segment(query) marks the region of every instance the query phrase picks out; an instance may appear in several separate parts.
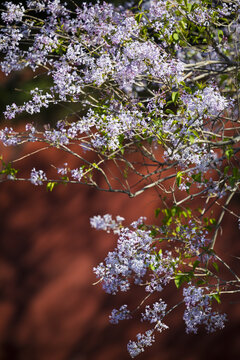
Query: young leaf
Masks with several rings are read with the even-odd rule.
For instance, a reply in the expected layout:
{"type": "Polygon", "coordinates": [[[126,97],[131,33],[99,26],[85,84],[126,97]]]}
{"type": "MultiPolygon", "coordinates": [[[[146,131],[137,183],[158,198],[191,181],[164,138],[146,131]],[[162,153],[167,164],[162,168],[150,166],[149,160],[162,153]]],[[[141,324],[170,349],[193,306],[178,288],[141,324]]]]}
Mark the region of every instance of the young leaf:
{"type": "Polygon", "coordinates": [[[59,184],[57,182],[53,182],[51,181],[47,183],[46,187],[47,191],[48,191],[52,192],[55,186],[59,184]]]}
{"type": "Polygon", "coordinates": [[[212,298],[214,298],[217,302],[219,305],[221,303],[220,296],[219,294],[214,294],[213,293],[212,298]]]}

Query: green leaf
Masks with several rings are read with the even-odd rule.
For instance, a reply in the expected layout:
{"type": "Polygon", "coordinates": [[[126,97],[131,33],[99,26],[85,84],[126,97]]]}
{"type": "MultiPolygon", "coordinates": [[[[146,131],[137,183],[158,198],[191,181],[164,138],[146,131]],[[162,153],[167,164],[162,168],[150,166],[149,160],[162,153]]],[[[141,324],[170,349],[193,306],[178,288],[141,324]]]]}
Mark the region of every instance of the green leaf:
{"type": "Polygon", "coordinates": [[[172,207],[171,211],[171,215],[174,217],[179,211],[178,207],[174,206],[175,207],[172,207]]]}
{"type": "Polygon", "coordinates": [[[214,218],[210,218],[209,221],[210,224],[215,225],[216,223],[216,219],[214,218]]]}
{"type": "Polygon", "coordinates": [[[229,161],[232,156],[234,152],[232,148],[230,148],[226,150],[225,153],[226,156],[229,161]]]}
{"type": "Polygon", "coordinates": [[[196,84],[199,90],[203,90],[206,86],[206,84],[202,82],[196,82],[196,84]]]}
{"type": "Polygon", "coordinates": [[[135,15],[135,19],[138,24],[139,24],[143,15],[143,13],[139,13],[135,15]]]}
{"type": "Polygon", "coordinates": [[[186,209],[189,217],[193,216],[192,215],[192,213],[191,209],[187,208],[186,209]]]}
{"type": "Polygon", "coordinates": [[[155,217],[157,218],[161,210],[159,209],[161,208],[157,208],[156,210],[155,208],[155,217]]]}
{"type": "Polygon", "coordinates": [[[190,3],[188,3],[187,6],[188,11],[191,12],[192,8],[193,5],[190,3]]]}
{"type": "Polygon", "coordinates": [[[170,109],[166,109],[165,112],[167,114],[171,114],[175,115],[175,113],[171,110],[170,109]]]}
{"type": "Polygon", "coordinates": [[[213,262],[213,266],[217,272],[219,271],[219,267],[217,263],[215,262],[213,262]]]}
{"type": "Polygon", "coordinates": [[[47,183],[46,187],[47,191],[48,191],[52,192],[55,186],[59,184],[57,182],[53,182],[51,181],[47,183]]]}
{"type": "Polygon", "coordinates": [[[176,182],[178,187],[179,187],[182,181],[182,177],[183,175],[181,171],[179,171],[176,176],[176,182]]]}
{"type": "Polygon", "coordinates": [[[197,269],[196,268],[200,263],[200,261],[196,260],[193,264],[193,270],[197,269]]]}
{"type": "Polygon", "coordinates": [[[222,30],[220,28],[218,31],[218,35],[219,43],[221,43],[223,39],[224,34],[222,30]]]}
{"type": "Polygon", "coordinates": [[[195,130],[192,130],[192,133],[196,136],[194,137],[199,138],[199,132],[195,130]]]}
{"type": "Polygon", "coordinates": [[[186,190],[189,195],[189,190],[191,185],[193,185],[189,182],[186,182],[186,186],[188,187],[186,190]]]}
{"type": "Polygon", "coordinates": [[[225,166],[224,170],[224,174],[225,176],[228,172],[230,167],[229,166],[225,166]]]}
{"type": "Polygon", "coordinates": [[[7,164],[1,159],[2,160],[2,164],[3,168],[0,172],[0,174],[4,174],[12,176],[14,178],[15,178],[18,172],[18,170],[12,167],[11,163],[7,163],[7,164]]]}
{"type": "Polygon", "coordinates": [[[181,288],[179,287],[185,282],[189,282],[193,276],[193,272],[188,272],[190,273],[179,273],[175,275],[175,277],[174,281],[177,288],[181,288]]]}
{"type": "Polygon", "coordinates": [[[176,41],[180,40],[179,39],[179,37],[178,33],[174,33],[173,35],[173,39],[176,41]]]}
{"type": "Polygon", "coordinates": [[[219,305],[221,303],[220,296],[219,294],[214,294],[213,293],[212,298],[214,298],[217,302],[219,305]]]}
{"type": "Polygon", "coordinates": [[[191,135],[189,136],[190,144],[192,145],[195,141],[195,136],[191,135]]]}
{"type": "Polygon", "coordinates": [[[201,172],[197,174],[193,174],[192,177],[195,182],[197,182],[201,183],[202,182],[201,178],[202,176],[201,172]]]}
{"type": "MultiPolygon", "coordinates": [[[[69,181],[69,177],[67,176],[62,176],[61,179],[64,184],[67,184],[69,181]]],[[[90,173],[89,176],[91,175],[90,173]]]]}
{"type": "Polygon", "coordinates": [[[153,137],[151,137],[147,139],[147,142],[151,145],[153,141],[153,137]]]}
{"type": "Polygon", "coordinates": [[[178,290],[182,284],[185,280],[184,281],[184,276],[181,274],[177,274],[175,277],[174,282],[175,282],[175,286],[176,286],[178,290]]]}
{"type": "Polygon", "coordinates": [[[234,176],[237,180],[239,177],[239,169],[235,167],[233,169],[233,178],[234,176]]]}
{"type": "Polygon", "coordinates": [[[179,97],[179,92],[172,92],[172,100],[174,103],[174,105],[177,101],[179,97]]]}
{"type": "Polygon", "coordinates": [[[201,279],[197,281],[197,285],[202,285],[206,284],[206,281],[202,279],[201,279]]]}
{"type": "Polygon", "coordinates": [[[232,188],[235,186],[236,180],[233,176],[229,178],[229,182],[232,188]]]}

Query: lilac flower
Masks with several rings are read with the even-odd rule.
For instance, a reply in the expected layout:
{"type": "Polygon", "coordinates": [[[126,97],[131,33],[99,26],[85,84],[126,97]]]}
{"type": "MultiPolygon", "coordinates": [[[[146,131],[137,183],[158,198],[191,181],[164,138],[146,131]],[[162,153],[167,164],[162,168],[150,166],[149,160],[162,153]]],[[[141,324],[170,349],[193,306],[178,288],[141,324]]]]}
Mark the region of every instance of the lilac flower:
{"type": "Polygon", "coordinates": [[[42,51],[47,54],[55,49],[57,49],[59,45],[59,41],[57,35],[53,32],[52,34],[51,32],[49,33],[37,34],[35,37],[34,47],[35,51],[42,51]]]}
{"type": "MultiPolygon", "coordinates": [[[[151,21],[153,28],[157,31],[158,31],[162,28],[164,23],[164,19],[166,19],[170,18],[170,15],[168,11],[166,6],[166,2],[163,0],[153,0],[149,2],[149,12],[148,16],[150,21],[151,21]]],[[[170,26],[168,26],[168,34],[172,33],[171,32],[171,26],[169,23],[170,26]]]]}
{"type": "Polygon", "coordinates": [[[122,305],[118,310],[114,308],[109,318],[110,323],[114,324],[118,324],[120,320],[124,320],[133,318],[131,316],[130,310],[127,309],[127,305],[122,305]]]}
{"type": "Polygon", "coordinates": [[[219,182],[211,179],[209,179],[208,183],[205,184],[206,189],[207,187],[207,191],[209,195],[209,196],[214,197],[222,198],[223,197],[226,195],[228,190],[231,190],[231,187],[229,186],[225,186],[221,188],[219,186],[219,182]]]}
{"type": "Polygon", "coordinates": [[[58,130],[52,129],[54,130],[45,130],[44,135],[45,139],[51,144],[56,145],[67,145],[69,142],[69,138],[68,138],[66,129],[58,130]]]}
{"type": "Polygon", "coordinates": [[[99,135],[101,134],[96,134],[91,140],[91,142],[92,146],[96,149],[100,149],[106,146],[107,145],[107,141],[106,137],[99,135]]]}
{"type": "Polygon", "coordinates": [[[226,318],[226,314],[219,314],[212,311],[212,307],[210,305],[210,298],[208,295],[204,295],[203,289],[192,286],[187,287],[189,288],[184,288],[183,292],[184,300],[186,307],[183,318],[186,324],[186,333],[197,333],[197,327],[202,324],[204,324],[207,331],[212,333],[218,329],[222,329],[225,325],[226,318]]]}
{"type": "Polygon", "coordinates": [[[162,322],[162,320],[164,317],[166,313],[166,309],[167,305],[165,302],[160,299],[160,301],[158,302],[153,303],[153,308],[151,308],[148,304],[145,308],[145,312],[143,313],[142,314],[142,321],[148,321],[152,324],[156,324],[154,328],[160,332],[161,332],[166,329],[168,329],[168,326],[162,322]]]}
{"type": "Polygon", "coordinates": [[[30,182],[35,185],[38,186],[38,185],[42,185],[44,180],[45,182],[47,179],[46,174],[42,171],[44,170],[39,170],[37,171],[34,167],[31,171],[30,182]]]}
{"type": "Polygon", "coordinates": [[[4,5],[7,9],[7,11],[6,12],[2,12],[1,16],[3,21],[6,23],[19,22],[21,21],[24,14],[25,10],[21,2],[20,4],[16,5],[11,2],[5,2],[4,5]]]}
{"type": "Polygon", "coordinates": [[[63,176],[65,176],[68,172],[68,167],[67,169],[68,164],[66,163],[64,163],[64,167],[58,168],[57,169],[58,174],[59,174],[63,176]]]}
{"type": "Polygon", "coordinates": [[[10,120],[11,119],[15,118],[16,114],[20,113],[22,110],[22,108],[18,106],[14,103],[11,105],[7,105],[6,107],[6,111],[4,113],[5,118],[10,120]]]}
{"type": "Polygon", "coordinates": [[[184,242],[187,249],[191,252],[193,256],[198,255],[201,251],[201,249],[205,247],[209,244],[209,240],[207,237],[208,233],[206,230],[198,229],[198,227],[196,223],[195,223],[191,220],[189,220],[188,224],[184,226],[181,226],[178,233],[179,239],[179,240],[184,242]]]}
{"type": "Polygon", "coordinates": [[[28,124],[27,123],[25,127],[26,131],[31,131],[31,133],[35,133],[36,130],[33,124],[29,123],[28,124]]]}
{"type": "Polygon", "coordinates": [[[147,218],[143,216],[142,215],[139,219],[131,223],[131,227],[134,227],[132,228],[137,229],[139,225],[143,224],[146,220],[147,218]]]}
{"type": "Polygon", "coordinates": [[[201,7],[199,7],[194,9],[194,12],[190,12],[192,13],[188,15],[191,20],[192,21],[196,23],[197,25],[200,24],[203,26],[208,26],[209,24],[209,19],[210,21],[212,14],[213,16],[213,10],[208,9],[201,7]]]}
{"type": "Polygon", "coordinates": [[[109,214],[105,214],[104,216],[100,216],[100,215],[92,217],[90,220],[90,223],[92,227],[98,230],[103,230],[109,233],[111,231],[118,234],[119,232],[119,228],[124,220],[124,218],[120,216],[118,216],[117,215],[116,220],[113,220],[111,215],[109,214]]]}
{"type": "Polygon", "coordinates": [[[41,1],[37,0],[38,1],[34,0],[31,0],[27,1],[27,6],[29,9],[33,9],[40,12],[45,10],[46,8],[46,2],[45,0],[41,1]]]}
{"type": "Polygon", "coordinates": [[[172,279],[175,271],[178,267],[179,257],[174,257],[170,251],[166,251],[164,252],[160,250],[157,254],[152,254],[150,258],[150,267],[152,271],[150,275],[150,281],[148,281],[145,290],[148,292],[153,293],[157,290],[159,292],[163,290],[163,287],[167,285],[172,279]]]}
{"type": "Polygon", "coordinates": [[[78,168],[71,170],[71,174],[72,178],[79,182],[81,181],[83,174],[83,170],[80,166],[80,168],[78,168]]]}
{"type": "Polygon", "coordinates": [[[31,114],[38,113],[39,113],[42,107],[48,108],[49,104],[49,103],[53,101],[52,95],[48,93],[44,94],[43,95],[43,91],[38,89],[38,88],[33,89],[35,90],[31,90],[30,94],[32,95],[32,99],[29,101],[20,106],[17,106],[14,102],[11,106],[7,105],[6,110],[4,113],[6,119],[12,119],[16,117],[16,115],[25,111],[31,114]]]}
{"type": "MultiPolygon", "coordinates": [[[[130,286],[129,280],[132,276],[136,284],[140,283],[142,278],[146,273],[149,266],[151,257],[150,255],[150,251],[152,243],[152,238],[149,231],[141,230],[131,230],[128,228],[116,228],[119,235],[117,248],[113,252],[109,252],[105,260],[105,264],[101,262],[98,267],[94,268],[97,277],[102,279],[103,283],[103,287],[106,292],[116,294],[119,290],[124,291],[129,290],[130,286]]],[[[92,226],[108,230],[109,230],[112,225],[111,218],[108,214],[109,218],[107,222],[100,217],[91,219],[92,226]]],[[[116,226],[114,223],[114,230],[116,226]]]]}
{"type": "Polygon", "coordinates": [[[198,114],[198,117],[206,116],[213,115],[211,116],[217,115],[222,111],[229,105],[229,101],[225,97],[221,95],[218,89],[212,86],[207,86],[203,90],[199,90],[193,94],[194,95],[185,93],[182,97],[183,102],[186,106],[189,113],[194,118],[195,118],[194,114],[198,114]]]}
{"type": "Polygon", "coordinates": [[[140,354],[140,353],[144,352],[146,346],[147,347],[152,346],[155,340],[155,338],[151,329],[144,334],[137,334],[137,342],[131,341],[130,340],[127,346],[128,351],[131,357],[133,358],[140,354]]]}
{"type": "Polygon", "coordinates": [[[133,17],[128,17],[123,20],[123,21],[119,23],[115,30],[110,36],[111,36],[111,41],[114,42],[112,43],[117,45],[131,39],[132,36],[137,37],[139,34],[140,28],[136,21],[133,17]]]}
{"type": "Polygon", "coordinates": [[[20,143],[21,141],[20,137],[19,139],[16,132],[14,132],[12,128],[5,127],[4,129],[0,130],[0,140],[4,145],[5,146],[14,146],[20,143]]]}
{"type": "Polygon", "coordinates": [[[34,142],[37,141],[37,138],[35,134],[36,134],[36,129],[34,125],[30,123],[29,123],[27,124],[26,124],[25,128],[28,133],[28,141],[34,142]]]}
{"type": "Polygon", "coordinates": [[[96,62],[96,66],[93,68],[92,69],[91,75],[89,77],[88,81],[93,82],[97,82],[95,83],[99,86],[104,83],[104,82],[107,78],[112,73],[114,65],[109,55],[105,54],[103,54],[98,58],[96,62]]]}
{"type": "Polygon", "coordinates": [[[60,3],[60,0],[51,0],[47,1],[47,7],[46,7],[48,12],[50,13],[55,17],[57,17],[59,15],[65,15],[66,10],[64,6],[60,3]]]}
{"type": "Polygon", "coordinates": [[[77,43],[73,43],[73,44],[70,43],[67,49],[66,56],[67,60],[71,63],[77,65],[87,64],[92,62],[92,60],[90,56],[86,53],[86,51],[81,44],[77,43]]]}

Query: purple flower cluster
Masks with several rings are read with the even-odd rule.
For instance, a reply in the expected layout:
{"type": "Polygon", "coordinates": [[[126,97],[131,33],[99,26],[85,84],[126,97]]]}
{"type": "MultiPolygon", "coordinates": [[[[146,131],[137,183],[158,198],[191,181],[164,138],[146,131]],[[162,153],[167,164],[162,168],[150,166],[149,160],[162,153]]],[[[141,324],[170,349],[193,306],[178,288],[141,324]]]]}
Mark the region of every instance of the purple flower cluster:
{"type": "Polygon", "coordinates": [[[38,185],[42,185],[44,181],[48,180],[47,179],[45,172],[42,170],[36,170],[34,167],[31,171],[30,182],[35,185],[38,186],[38,185]]]}
{"type": "MultiPolygon", "coordinates": [[[[125,227],[121,224],[122,218],[114,220],[109,214],[102,216],[96,216],[91,219],[91,225],[95,228],[109,232],[111,230],[118,235],[118,241],[116,249],[108,254],[104,262],[100,263],[94,270],[97,277],[102,281],[104,290],[108,293],[115,294],[119,291],[126,291],[130,289],[132,279],[136,284],[145,285],[146,291],[153,293],[157,291],[162,291],[163,287],[175,278],[176,271],[181,262],[181,258],[167,250],[163,251],[157,251],[156,243],[153,235],[150,230],[146,230],[145,219],[141,218],[131,224],[131,228],[125,227]],[[149,277],[150,281],[146,278],[149,277]]],[[[204,293],[204,289],[190,285],[188,288],[184,288],[183,293],[184,300],[186,307],[183,318],[186,324],[186,329],[187,333],[193,332],[196,333],[199,325],[204,324],[208,333],[223,328],[226,316],[213,311],[211,305],[211,296],[204,293]]],[[[148,346],[151,346],[154,341],[154,331],[161,332],[169,327],[162,321],[166,315],[167,304],[161,299],[151,305],[146,305],[141,317],[141,321],[146,321],[155,326],[144,334],[137,334],[137,341],[130,341],[128,344],[128,350],[132,358],[138,355],[148,346]]],[[[190,220],[189,226],[182,226],[179,231],[184,243],[188,244],[189,250],[194,258],[200,251],[201,247],[207,246],[206,232],[198,228],[196,224],[190,220]]],[[[110,317],[110,323],[117,324],[120,320],[129,319],[133,316],[125,304],[118,309],[114,309],[110,317]]]]}
{"type": "Polygon", "coordinates": [[[169,11],[167,4],[167,2],[163,0],[151,0],[149,3],[149,9],[148,18],[154,30],[160,34],[160,38],[164,40],[164,36],[161,32],[161,31],[166,24],[167,22],[166,33],[169,37],[172,33],[176,24],[176,17],[170,12],[169,11]]]}
{"type": "MultiPolygon", "coordinates": [[[[147,78],[155,78],[164,82],[169,79],[173,82],[182,80],[183,64],[176,59],[169,59],[163,49],[149,40],[145,41],[138,41],[141,26],[134,18],[134,14],[130,14],[114,7],[110,4],[87,5],[85,2],[82,9],[77,8],[76,17],[71,18],[65,6],[60,4],[60,1],[48,1],[38,2],[28,1],[26,12],[26,19],[31,8],[37,12],[46,11],[48,15],[47,20],[42,26],[39,34],[34,31],[34,20],[27,22],[18,28],[9,27],[2,34],[1,48],[5,54],[5,58],[1,63],[2,71],[8,74],[13,70],[18,70],[28,66],[35,70],[42,67],[50,67],[46,74],[52,78],[53,84],[49,93],[42,94],[37,88],[31,100],[23,105],[16,108],[16,105],[8,107],[5,113],[6,118],[14,118],[16,114],[25,111],[32,113],[39,112],[42,106],[48,107],[49,102],[58,103],[62,101],[70,102],[79,100],[85,86],[89,84],[99,86],[112,79],[122,88],[131,92],[136,79],[143,76],[147,78]],[[32,43],[28,49],[22,47],[20,43],[30,37],[32,43]],[[65,52],[60,56],[53,57],[52,53],[58,53],[63,46],[65,52]],[[60,24],[56,21],[61,12],[60,24]],[[96,47],[98,51],[92,51],[92,47],[96,47]],[[62,36],[67,39],[63,44],[62,36]],[[63,34],[58,30],[60,25],[63,34]]],[[[14,5],[6,2],[8,12],[1,15],[5,18],[7,13],[12,14],[8,16],[11,21],[20,20],[20,11],[23,15],[24,9],[19,5],[14,5]]]]}
{"type": "Polygon", "coordinates": [[[79,182],[80,182],[83,176],[83,169],[81,168],[77,168],[72,170],[71,169],[71,174],[72,178],[79,182]]]}
{"type": "Polygon", "coordinates": [[[208,232],[204,229],[200,229],[198,225],[194,222],[191,220],[189,220],[187,225],[181,226],[178,233],[179,240],[183,242],[185,246],[186,251],[188,251],[193,256],[200,255],[202,251],[202,248],[207,247],[209,244],[209,239],[207,238],[208,232]]]}
{"type": "Polygon", "coordinates": [[[184,300],[186,307],[183,318],[185,322],[186,326],[186,333],[197,333],[197,327],[202,324],[203,324],[208,332],[213,332],[219,329],[223,329],[225,325],[226,319],[226,314],[220,314],[216,312],[213,312],[210,303],[210,296],[204,294],[203,288],[191,286],[187,287],[189,288],[184,288],[183,292],[184,300]]]}
{"type": "Polygon", "coordinates": [[[127,305],[123,305],[117,310],[118,309],[113,309],[111,315],[110,314],[109,319],[110,323],[114,324],[118,324],[120,320],[132,319],[131,314],[129,309],[127,309],[127,305]]]}
{"type": "Polygon", "coordinates": [[[100,216],[100,215],[92,217],[90,220],[90,223],[92,227],[98,230],[103,230],[109,233],[111,231],[112,231],[117,234],[119,234],[121,225],[122,225],[122,221],[124,221],[124,218],[120,216],[117,216],[115,221],[110,214],[105,214],[104,216],[100,216]]]}
{"type": "Polygon", "coordinates": [[[68,166],[68,163],[64,163],[64,166],[59,168],[57,168],[57,173],[63,176],[67,175],[67,174],[69,170],[67,166],[68,166]]]}
{"type": "Polygon", "coordinates": [[[180,260],[178,256],[173,256],[172,252],[168,251],[169,250],[163,251],[161,250],[156,253],[151,254],[150,267],[152,271],[150,275],[150,279],[147,283],[145,289],[146,291],[151,293],[158,292],[162,291],[164,286],[165,286],[172,280],[175,271],[178,267],[179,260],[180,260]]]}
{"type": "Polygon", "coordinates": [[[143,313],[142,314],[142,321],[148,321],[152,324],[156,324],[154,328],[155,329],[160,332],[161,332],[166,329],[168,329],[168,326],[162,322],[162,319],[165,317],[166,313],[167,304],[162,300],[159,301],[154,303],[152,309],[148,304],[145,308],[145,312],[143,313]]]}
{"type": "Polygon", "coordinates": [[[66,128],[64,129],[58,130],[54,129],[52,130],[46,130],[44,134],[45,139],[52,145],[56,146],[59,145],[65,145],[69,144],[69,139],[66,128]]]}
{"type": "Polygon", "coordinates": [[[194,122],[195,126],[201,125],[201,119],[206,118],[210,116],[216,116],[229,106],[231,102],[224,97],[216,87],[212,86],[206,86],[203,90],[195,92],[193,97],[191,94],[186,93],[182,96],[182,100],[187,109],[187,113],[191,116],[191,119],[195,119],[194,122]]]}
{"type": "MultiPolygon", "coordinates": [[[[119,234],[117,247],[113,252],[109,252],[105,260],[105,263],[100,263],[94,270],[96,276],[102,280],[104,290],[108,293],[116,294],[119,290],[124,291],[128,291],[130,288],[130,279],[133,278],[135,283],[137,284],[141,283],[143,277],[145,276],[151,261],[151,251],[153,240],[150,231],[138,229],[134,229],[132,230],[126,227],[121,227],[117,226],[117,231],[119,234]]],[[[108,215],[104,216],[108,218],[107,221],[103,218],[99,217],[95,217],[91,219],[91,225],[96,228],[108,231],[113,227],[116,233],[116,223],[112,221],[111,217],[108,215]]]]}
{"type": "Polygon", "coordinates": [[[3,21],[8,24],[14,22],[19,22],[22,20],[24,13],[25,10],[22,4],[23,3],[16,5],[11,2],[5,2],[4,5],[6,7],[6,11],[2,12],[1,16],[3,21]]]}
{"type": "MultiPolygon", "coordinates": [[[[16,14],[16,19],[12,16],[12,22],[19,21],[21,12],[27,17],[29,12],[46,12],[47,20],[43,22],[39,33],[34,30],[35,23],[32,18],[19,27],[7,26],[1,34],[1,49],[5,56],[1,64],[2,70],[6,73],[29,66],[34,70],[44,67],[53,83],[48,93],[38,88],[31,91],[32,99],[19,106],[14,103],[6,107],[5,118],[12,119],[23,111],[33,114],[41,111],[42,107],[48,107],[50,103],[58,104],[64,101],[69,103],[82,101],[88,108],[91,103],[84,89],[90,85],[98,88],[110,81],[117,85],[134,99],[139,80],[144,88],[148,81],[159,84],[167,83],[170,88],[178,87],[184,73],[184,63],[176,58],[169,57],[165,49],[150,39],[141,39],[141,32],[146,22],[145,16],[140,23],[136,21],[134,14],[107,3],[91,5],[84,3],[82,8],[77,8],[75,15],[71,15],[66,6],[61,4],[59,0],[43,0],[39,2],[28,0],[26,10],[21,5],[5,4],[7,11],[2,13],[3,18],[8,14],[16,14]],[[20,45],[27,39],[31,39],[29,47],[20,45]]],[[[149,135],[158,140],[158,134],[163,133],[169,145],[165,151],[165,159],[175,161],[183,168],[195,165],[196,171],[208,171],[216,156],[213,150],[209,150],[206,144],[191,140],[196,136],[194,132],[204,127],[204,119],[210,116],[217,116],[230,104],[215,86],[208,86],[191,94],[181,91],[181,106],[176,115],[165,116],[163,109],[166,99],[155,97],[155,103],[150,99],[145,101],[150,114],[140,110],[134,103],[126,105],[114,98],[110,101],[107,95],[107,109],[103,113],[91,110],[78,121],[56,129],[45,130],[45,138],[52,146],[69,145],[70,140],[79,139],[79,135],[86,133],[91,137],[90,142],[93,149],[115,151],[121,146],[122,137],[132,139],[139,134],[149,135]],[[91,133],[94,128],[97,132],[91,133]]],[[[171,11],[164,1],[151,1],[146,12],[148,19],[156,31],[161,26],[171,34],[174,28],[175,20],[171,11]]],[[[158,85],[160,94],[162,85],[158,85]]]]}
{"type": "Polygon", "coordinates": [[[153,346],[151,345],[155,342],[155,338],[153,334],[153,330],[149,330],[145,332],[147,333],[141,334],[142,333],[137,334],[137,342],[133,341],[129,341],[128,345],[127,346],[128,351],[131,357],[133,358],[137,356],[141,353],[144,352],[145,348],[146,347],[153,346]]]}
{"type": "Polygon", "coordinates": [[[66,181],[69,172],[73,180],[78,181],[76,182],[81,182],[82,179],[84,175],[84,171],[83,169],[84,167],[77,168],[73,169],[71,169],[68,167],[68,163],[64,163],[64,166],[57,168],[57,173],[61,175],[63,177],[62,180],[66,181]]]}
{"type": "Polygon", "coordinates": [[[216,160],[217,156],[213,149],[210,149],[204,141],[199,142],[196,133],[199,133],[199,129],[208,130],[208,126],[204,124],[209,117],[218,117],[227,107],[231,105],[231,101],[229,101],[219,93],[221,92],[215,87],[209,86],[201,90],[199,90],[192,94],[183,92],[181,96],[182,106],[176,116],[170,116],[162,123],[162,130],[168,134],[168,138],[173,145],[166,150],[165,151],[165,157],[170,160],[177,161],[182,168],[185,169],[192,165],[195,165],[195,172],[201,171],[205,172],[212,167],[213,162],[216,160]],[[181,113],[184,107],[184,115],[181,113]],[[183,145],[184,142],[187,145],[183,145]]]}
{"type": "Polygon", "coordinates": [[[4,129],[0,130],[0,141],[2,141],[3,145],[6,146],[14,146],[20,143],[21,141],[21,139],[17,137],[18,134],[11,128],[5,127],[4,129]]]}

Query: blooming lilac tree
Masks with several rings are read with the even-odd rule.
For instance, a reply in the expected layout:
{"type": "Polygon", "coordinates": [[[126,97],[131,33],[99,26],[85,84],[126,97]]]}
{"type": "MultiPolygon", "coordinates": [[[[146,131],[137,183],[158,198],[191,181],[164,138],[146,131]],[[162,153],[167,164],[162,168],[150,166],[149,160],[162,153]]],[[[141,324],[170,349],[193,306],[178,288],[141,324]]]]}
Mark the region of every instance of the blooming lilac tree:
{"type": "MultiPolygon", "coordinates": [[[[77,159],[80,165],[73,169],[63,161],[61,168],[49,162],[56,169],[56,177],[51,177],[41,169],[33,168],[28,178],[21,177],[21,169],[14,168],[19,158],[9,164],[2,159],[1,181],[29,181],[35,185],[46,185],[49,190],[62,183],[86,184],[103,191],[124,193],[130,197],[135,197],[154,187],[162,205],[155,210],[156,224],[149,225],[143,216],[128,226],[123,225],[124,219],[119,216],[114,220],[111,215],[93,217],[90,221],[92,227],[114,233],[118,239],[116,248],[94,270],[105,291],[112,294],[130,290],[133,284],[145,287],[146,295],[140,306],[142,310],[141,320],[150,322],[150,330],[137,336],[137,341],[129,341],[128,348],[131,357],[135,357],[154,342],[155,333],[169,328],[164,322],[169,312],[185,304],[184,320],[186,324],[186,331],[196,333],[202,323],[208,332],[223,328],[227,316],[214,310],[222,295],[240,291],[240,278],[215,251],[215,245],[219,237],[224,215],[229,212],[239,223],[240,216],[229,208],[231,201],[239,191],[240,177],[239,161],[240,141],[239,96],[239,30],[240,0],[157,0],[128,3],[127,7],[116,7],[107,3],[75,5],[74,10],[58,0],[38,0],[16,5],[7,1],[1,13],[2,22],[0,39],[1,69],[6,75],[27,68],[32,69],[32,75],[47,76],[50,82],[49,88],[33,88],[29,100],[19,105],[14,103],[7,106],[4,116],[12,122],[19,113],[33,114],[33,122],[27,124],[24,131],[16,132],[11,125],[0,130],[0,141],[5,146],[22,146],[30,141],[38,144],[38,151],[49,151],[52,147],[77,159]],[[68,114],[54,124],[41,127],[34,123],[34,115],[45,108],[63,105],[68,108],[68,114]],[[169,308],[164,300],[150,300],[172,281],[178,289],[183,286],[183,300],[169,308]],[[87,158],[87,152],[95,153],[95,162],[90,162],[87,158]],[[216,204],[221,210],[217,218],[212,210],[216,204]],[[222,275],[220,267],[225,267],[230,273],[222,275]],[[196,209],[195,200],[200,201],[201,207],[196,209]]],[[[136,312],[124,305],[110,314],[110,323],[117,324],[120,320],[132,318],[136,312]]]]}

